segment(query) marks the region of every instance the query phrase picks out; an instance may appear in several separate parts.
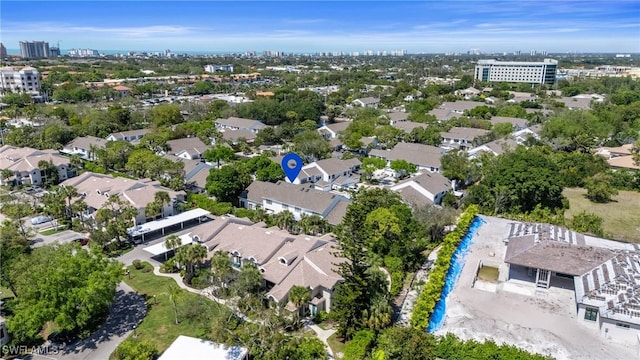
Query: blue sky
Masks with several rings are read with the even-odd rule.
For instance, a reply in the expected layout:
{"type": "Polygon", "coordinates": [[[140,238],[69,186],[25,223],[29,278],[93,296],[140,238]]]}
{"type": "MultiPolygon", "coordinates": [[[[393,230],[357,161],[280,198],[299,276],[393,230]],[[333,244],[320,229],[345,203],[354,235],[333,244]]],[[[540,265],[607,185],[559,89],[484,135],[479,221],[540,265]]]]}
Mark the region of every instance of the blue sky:
{"type": "Polygon", "coordinates": [[[461,52],[474,48],[487,52],[503,52],[541,50],[552,52],[640,52],[640,0],[576,1],[549,0],[475,1],[272,1],[67,1],[13,1],[1,0],[0,5],[0,39],[8,49],[17,49],[19,40],[44,40],[54,44],[59,41],[62,48],[92,48],[100,50],[138,50],[211,51],[280,50],[290,52],[383,50],[405,49],[412,53],[461,52]]]}

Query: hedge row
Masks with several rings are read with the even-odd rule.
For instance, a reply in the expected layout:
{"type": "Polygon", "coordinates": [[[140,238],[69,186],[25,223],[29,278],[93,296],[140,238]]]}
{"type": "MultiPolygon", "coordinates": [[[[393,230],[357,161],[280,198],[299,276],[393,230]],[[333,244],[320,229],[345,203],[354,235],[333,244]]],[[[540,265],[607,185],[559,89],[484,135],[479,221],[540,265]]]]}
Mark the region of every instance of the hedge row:
{"type": "Polygon", "coordinates": [[[424,285],[414,308],[411,318],[411,325],[419,329],[426,329],[437,302],[440,298],[445,284],[446,276],[451,264],[452,257],[462,239],[466,234],[478,211],[477,205],[471,205],[467,209],[460,217],[455,230],[447,234],[439,251],[437,259],[433,268],[430,273],[428,282],[424,285]]]}

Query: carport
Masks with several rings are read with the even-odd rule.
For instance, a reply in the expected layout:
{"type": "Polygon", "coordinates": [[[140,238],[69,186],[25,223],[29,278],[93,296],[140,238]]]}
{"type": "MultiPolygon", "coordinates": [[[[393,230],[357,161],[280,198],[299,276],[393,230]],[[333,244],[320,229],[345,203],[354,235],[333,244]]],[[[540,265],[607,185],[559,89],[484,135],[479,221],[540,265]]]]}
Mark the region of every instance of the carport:
{"type": "MultiPolygon", "coordinates": [[[[169,249],[165,246],[165,242],[164,241],[157,244],[144,248],[143,250],[152,254],[152,256],[156,256],[164,254],[169,251],[172,250],[176,250],[174,249],[169,249]]],[[[182,246],[187,245],[192,243],[193,241],[189,234],[186,234],[179,237],[181,241],[181,245],[178,247],[182,246]]]]}
{"type": "Polygon", "coordinates": [[[155,221],[148,222],[128,229],[127,232],[133,239],[140,236],[143,242],[145,239],[145,235],[160,230],[164,236],[165,232],[165,229],[179,224],[181,229],[185,228],[183,223],[198,219],[198,223],[203,222],[201,218],[212,214],[208,211],[200,208],[191,210],[175,215],[171,216],[155,221]]]}

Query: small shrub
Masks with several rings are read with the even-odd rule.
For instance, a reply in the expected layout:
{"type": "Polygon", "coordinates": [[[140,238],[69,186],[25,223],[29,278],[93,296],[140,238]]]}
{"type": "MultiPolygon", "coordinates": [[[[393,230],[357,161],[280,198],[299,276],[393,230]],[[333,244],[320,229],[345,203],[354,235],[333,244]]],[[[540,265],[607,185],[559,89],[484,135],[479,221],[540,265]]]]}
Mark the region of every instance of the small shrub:
{"type": "Polygon", "coordinates": [[[132,263],[135,269],[139,270],[143,269],[144,265],[139,259],[134,259],[132,263]]]}
{"type": "Polygon", "coordinates": [[[324,311],[318,311],[313,319],[314,323],[320,323],[327,320],[328,318],[328,314],[324,311]]]}

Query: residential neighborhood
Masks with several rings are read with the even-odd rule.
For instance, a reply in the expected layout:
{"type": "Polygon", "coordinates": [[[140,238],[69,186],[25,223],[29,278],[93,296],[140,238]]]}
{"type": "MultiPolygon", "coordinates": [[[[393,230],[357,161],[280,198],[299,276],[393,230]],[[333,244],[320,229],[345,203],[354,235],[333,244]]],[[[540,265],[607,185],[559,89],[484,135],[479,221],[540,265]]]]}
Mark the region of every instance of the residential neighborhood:
{"type": "MultiPolygon", "coordinates": [[[[4,38],[0,53],[0,345],[6,358],[35,358],[36,352],[51,359],[397,359],[633,359],[640,354],[640,135],[640,75],[637,54],[470,50],[440,53],[381,50],[294,52],[276,50],[204,53],[161,51],[106,52],[90,48],[64,49],[43,40],[21,40],[9,45],[4,38]]],[[[110,29],[140,36],[168,30],[155,26],[110,29]]],[[[329,23],[326,19],[291,18],[287,24],[329,23]]],[[[186,2],[183,11],[217,14],[208,2],[198,11],[186,2]]],[[[252,10],[237,4],[239,12],[228,12],[229,20],[252,10]]],[[[177,35],[198,31],[195,27],[171,29],[177,35]]],[[[265,49],[275,36],[265,31],[265,49]]]]}

